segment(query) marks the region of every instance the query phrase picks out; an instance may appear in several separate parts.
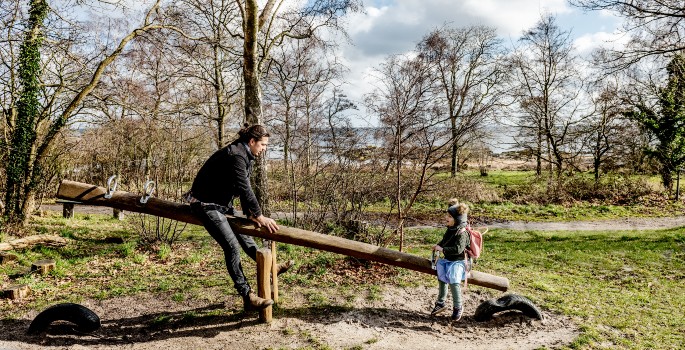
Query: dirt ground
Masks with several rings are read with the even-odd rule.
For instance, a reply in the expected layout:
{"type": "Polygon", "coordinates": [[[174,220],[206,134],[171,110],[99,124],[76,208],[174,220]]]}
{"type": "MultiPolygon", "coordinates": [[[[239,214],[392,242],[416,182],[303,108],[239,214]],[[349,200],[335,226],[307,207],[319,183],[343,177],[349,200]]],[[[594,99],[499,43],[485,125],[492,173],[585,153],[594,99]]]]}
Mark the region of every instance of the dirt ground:
{"type": "Polygon", "coordinates": [[[349,307],[309,308],[295,296],[286,295],[285,300],[274,313],[272,324],[259,324],[256,314],[242,314],[236,296],[217,296],[217,303],[211,304],[191,301],[179,302],[157,296],[126,297],[101,301],[88,300],[81,303],[100,315],[102,328],[91,335],[77,334],[68,323],[54,323],[47,332],[35,337],[23,334],[39,311],[33,311],[15,320],[0,321],[0,349],[42,349],[46,348],[91,349],[275,349],[286,348],[378,349],[449,349],[454,348],[477,349],[519,349],[556,348],[571,343],[580,334],[577,326],[567,317],[545,312],[543,321],[532,320],[517,312],[504,313],[487,322],[475,322],[472,316],[479,303],[498,294],[477,288],[465,292],[465,318],[453,325],[448,320],[450,312],[432,318],[428,313],[438,288],[387,288],[383,290],[381,300],[369,300],[360,296],[349,307]]]}
{"type": "MultiPolygon", "coordinates": [[[[168,297],[150,295],[102,300],[86,300],[81,303],[98,314],[102,321],[101,329],[92,334],[79,334],[67,323],[55,323],[46,333],[36,336],[28,336],[24,332],[40,310],[34,310],[14,320],[0,320],[0,350],[57,348],[80,349],[178,349],[274,349],[287,348],[378,349],[524,349],[555,348],[570,344],[580,333],[577,325],[569,318],[543,310],[544,321],[532,320],[516,312],[504,313],[487,322],[475,322],[472,316],[476,308],[482,301],[503,295],[493,291],[477,288],[464,291],[466,317],[454,325],[448,322],[449,311],[438,317],[428,315],[438,288],[421,287],[403,288],[386,286],[380,293],[382,300],[370,300],[361,293],[354,302],[339,300],[333,304],[347,307],[310,308],[299,293],[286,290],[281,303],[275,311],[273,323],[267,325],[259,322],[256,314],[243,315],[238,298],[233,295],[215,295],[212,303],[192,300],[177,302],[168,297]]],[[[524,230],[623,230],[685,226],[685,216],[668,218],[632,219],[555,223],[512,222],[491,224],[487,226],[524,230]]],[[[82,207],[76,206],[76,212],[105,214],[112,213],[110,208],[82,207]]],[[[61,206],[46,206],[46,210],[61,211],[61,206]]]]}

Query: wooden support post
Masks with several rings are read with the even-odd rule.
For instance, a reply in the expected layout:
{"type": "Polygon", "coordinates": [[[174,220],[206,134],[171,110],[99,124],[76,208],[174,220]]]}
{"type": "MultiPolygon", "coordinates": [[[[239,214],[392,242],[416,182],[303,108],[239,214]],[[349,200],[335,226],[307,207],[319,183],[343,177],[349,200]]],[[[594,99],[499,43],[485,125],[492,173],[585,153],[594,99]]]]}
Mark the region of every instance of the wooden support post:
{"type": "MultiPolygon", "coordinates": [[[[266,248],[262,248],[257,251],[257,276],[258,296],[262,298],[269,299],[271,295],[270,280],[270,275],[272,263],[271,251],[266,248]]],[[[270,323],[272,320],[272,306],[267,307],[267,308],[260,310],[259,318],[261,322],[270,323]]]]}
{"type": "Polygon", "coordinates": [[[40,260],[33,263],[31,267],[31,271],[33,271],[37,272],[42,275],[46,275],[47,274],[55,268],[56,264],[55,260],[49,259],[45,259],[47,260],[40,260]]]}
{"type": "Polygon", "coordinates": [[[113,218],[121,221],[122,219],[123,221],[124,217],[123,210],[117,209],[118,208],[113,208],[113,218]]]}
{"type": "Polygon", "coordinates": [[[63,218],[73,218],[74,214],[74,203],[63,203],[63,218]]]}
{"type": "Polygon", "coordinates": [[[272,293],[271,293],[274,303],[278,303],[278,277],[277,272],[278,270],[277,265],[277,261],[276,242],[272,240],[271,243],[272,268],[271,270],[272,286],[272,293]]]}
{"type": "Polygon", "coordinates": [[[25,298],[30,294],[30,287],[27,285],[14,285],[7,288],[2,291],[2,297],[7,298],[13,300],[17,300],[25,298]]]}

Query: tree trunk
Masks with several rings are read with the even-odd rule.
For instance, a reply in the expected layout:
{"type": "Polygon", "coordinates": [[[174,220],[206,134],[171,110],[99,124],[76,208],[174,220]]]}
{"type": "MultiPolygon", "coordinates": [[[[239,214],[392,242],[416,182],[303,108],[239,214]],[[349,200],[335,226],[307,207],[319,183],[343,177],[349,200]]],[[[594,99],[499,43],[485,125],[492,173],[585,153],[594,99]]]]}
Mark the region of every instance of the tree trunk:
{"type": "Polygon", "coordinates": [[[28,31],[21,46],[20,55],[19,77],[22,85],[22,90],[17,105],[17,117],[11,141],[12,154],[6,168],[6,187],[5,202],[6,206],[4,215],[8,223],[24,225],[28,218],[33,200],[25,197],[34,193],[33,187],[37,184],[31,180],[35,179],[33,161],[36,157],[34,144],[37,137],[36,128],[37,120],[41,112],[39,97],[40,90],[41,58],[40,50],[43,39],[43,22],[47,16],[49,9],[45,0],[32,0],[30,4],[28,31]]]}
{"type": "Polygon", "coordinates": [[[667,165],[662,165],[661,172],[662,181],[665,188],[669,194],[672,192],[673,183],[673,179],[672,172],[669,166],[667,165]]]}
{"type": "Polygon", "coordinates": [[[226,109],[223,92],[224,94],[223,80],[221,74],[219,59],[219,49],[218,45],[213,45],[214,65],[214,74],[215,78],[214,85],[215,98],[217,105],[217,115],[216,119],[217,127],[217,149],[219,149],[226,145],[224,127],[226,116],[226,109]]]}
{"type": "Polygon", "coordinates": [[[455,177],[459,170],[458,155],[458,147],[456,138],[457,134],[456,122],[456,118],[452,116],[451,121],[452,144],[451,151],[451,177],[455,177]]]}
{"type": "MultiPolygon", "coordinates": [[[[257,47],[257,37],[259,29],[258,10],[258,5],[256,0],[246,0],[245,5],[244,32],[244,65],[243,70],[244,74],[245,94],[245,114],[246,122],[251,125],[261,124],[262,120],[262,99],[259,78],[260,73],[258,60],[257,47]]],[[[256,197],[265,216],[270,214],[268,199],[269,194],[267,186],[267,180],[266,161],[265,157],[259,157],[256,162],[255,167],[254,184],[256,197]]]]}
{"type": "Polygon", "coordinates": [[[403,227],[403,221],[404,221],[402,208],[401,201],[401,184],[402,186],[401,177],[401,159],[402,161],[401,152],[401,126],[402,125],[398,124],[397,149],[397,154],[396,158],[397,164],[397,190],[396,195],[398,211],[398,231],[400,239],[399,246],[400,253],[403,249],[403,234],[404,236],[403,227]]]}
{"type": "Polygon", "coordinates": [[[541,176],[542,170],[542,138],[541,123],[539,119],[538,121],[538,128],[536,148],[535,152],[536,160],[536,174],[537,176],[541,176]]]}

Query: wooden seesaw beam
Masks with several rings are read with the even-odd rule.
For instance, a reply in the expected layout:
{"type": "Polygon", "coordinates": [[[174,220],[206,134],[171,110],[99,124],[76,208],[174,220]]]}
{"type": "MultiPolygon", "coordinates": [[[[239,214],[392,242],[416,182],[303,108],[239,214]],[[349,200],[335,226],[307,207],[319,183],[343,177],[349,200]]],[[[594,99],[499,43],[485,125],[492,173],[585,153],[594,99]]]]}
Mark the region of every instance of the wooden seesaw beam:
{"type": "MultiPolygon", "coordinates": [[[[295,228],[280,226],[279,232],[271,233],[265,228],[257,229],[249,219],[239,217],[227,216],[230,225],[236,233],[243,234],[275,241],[308,247],[405,268],[420,272],[436,275],[436,271],[432,269],[429,260],[418,256],[343,238],[295,228]]],[[[199,219],[192,215],[189,204],[182,204],[151,197],[145,205],[140,203],[140,195],[122,191],[114,191],[109,199],[104,198],[107,189],[98,186],[67,180],[62,180],[57,193],[57,198],[67,200],[84,202],[90,205],[105,206],[128,211],[148,214],[167,218],[192,224],[202,225],[199,219]]],[[[471,271],[468,282],[472,284],[501,291],[507,291],[509,284],[509,279],[477,271],[471,271]]]]}

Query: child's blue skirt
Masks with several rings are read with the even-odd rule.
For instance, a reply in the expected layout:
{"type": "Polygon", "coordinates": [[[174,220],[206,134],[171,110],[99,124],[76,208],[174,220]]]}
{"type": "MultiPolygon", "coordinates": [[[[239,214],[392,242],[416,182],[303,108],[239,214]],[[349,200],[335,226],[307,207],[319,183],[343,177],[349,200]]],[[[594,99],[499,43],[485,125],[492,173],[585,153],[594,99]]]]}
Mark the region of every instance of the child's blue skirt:
{"type": "Polygon", "coordinates": [[[465,279],[466,275],[466,260],[450,261],[446,259],[438,259],[437,263],[437,267],[438,279],[443,282],[448,284],[459,283],[465,279]]]}

